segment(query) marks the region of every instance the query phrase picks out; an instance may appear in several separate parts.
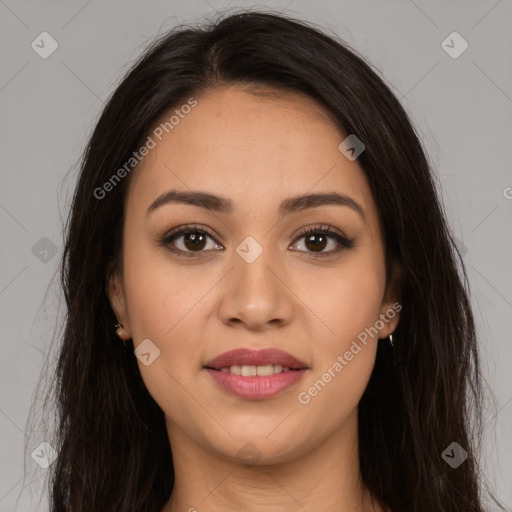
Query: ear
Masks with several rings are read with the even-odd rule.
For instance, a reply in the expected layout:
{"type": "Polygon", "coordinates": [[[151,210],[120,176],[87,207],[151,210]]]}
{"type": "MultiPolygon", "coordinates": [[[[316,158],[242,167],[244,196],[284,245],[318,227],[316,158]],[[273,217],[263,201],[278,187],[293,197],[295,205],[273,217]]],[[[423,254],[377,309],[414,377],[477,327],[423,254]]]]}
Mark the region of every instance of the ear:
{"type": "Polygon", "coordinates": [[[123,279],[121,273],[117,270],[109,270],[107,280],[107,294],[109,301],[118,321],[123,327],[129,336],[131,332],[126,304],[126,299],[124,291],[123,279]]]}
{"type": "Polygon", "coordinates": [[[400,312],[402,308],[401,299],[401,268],[397,261],[392,263],[390,275],[384,297],[381,307],[379,321],[378,325],[385,324],[379,330],[378,338],[382,339],[387,337],[394,332],[399,322],[400,316],[400,312]]]}

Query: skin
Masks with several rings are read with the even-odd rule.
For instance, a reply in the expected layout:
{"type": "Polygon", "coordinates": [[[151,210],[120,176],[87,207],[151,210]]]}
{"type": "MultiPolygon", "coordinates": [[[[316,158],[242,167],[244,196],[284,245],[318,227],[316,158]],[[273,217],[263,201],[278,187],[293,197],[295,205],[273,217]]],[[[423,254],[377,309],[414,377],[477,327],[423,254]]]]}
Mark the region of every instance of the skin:
{"type": "MultiPolygon", "coordinates": [[[[149,153],[134,173],[126,199],[123,269],[111,277],[108,296],[127,337],[132,337],[135,347],[148,338],[160,349],[160,356],[147,366],[137,359],[144,384],[165,413],[176,478],[174,490],[163,511],[324,511],[362,511],[379,510],[361,483],[357,447],[357,407],[372,371],[378,342],[394,331],[400,318],[397,312],[357,354],[307,405],[298,402],[298,394],[313,385],[350,347],[359,334],[382,317],[398,299],[394,277],[386,287],[383,239],[376,206],[360,164],[349,160],[337,149],[344,135],[320,105],[298,94],[273,92],[278,97],[250,94],[239,86],[215,88],[197,97],[198,103],[149,153]],[[275,397],[258,401],[240,399],[221,390],[202,366],[213,357],[236,348],[261,348],[276,347],[294,355],[309,367],[301,380],[275,397]],[[147,208],[161,194],[171,189],[209,192],[233,200],[234,214],[217,213],[193,205],[167,204],[146,215],[147,208]],[[191,257],[179,256],[157,242],[173,228],[185,224],[202,224],[218,235],[191,257]],[[278,207],[283,199],[300,194],[333,191],[348,195],[362,206],[367,221],[348,206],[324,205],[278,218],[278,207]],[[354,241],[355,246],[326,257],[318,257],[304,237],[296,237],[302,228],[329,224],[354,241]],[[237,254],[236,247],[249,235],[264,249],[257,259],[249,264],[237,254]],[[242,462],[237,453],[250,442],[259,458],[253,463],[242,462]]],[[[193,252],[195,247],[180,236],[173,241],[175,248],[193,252]]],[[[331,237],[319,252],[330,252],[339,246],[331,237]]]]}

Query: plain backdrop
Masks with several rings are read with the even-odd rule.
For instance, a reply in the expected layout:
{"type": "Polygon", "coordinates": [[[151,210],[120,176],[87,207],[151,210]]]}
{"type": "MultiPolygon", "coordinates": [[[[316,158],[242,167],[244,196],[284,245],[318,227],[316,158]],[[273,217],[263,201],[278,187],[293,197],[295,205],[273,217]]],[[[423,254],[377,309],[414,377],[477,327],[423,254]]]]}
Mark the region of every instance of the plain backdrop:
{"type": "Polygon", "coordinates": [[[179,23],[201,21],[231,7],[268,7],[312,22],[344,39],[370,61],[390,85],[413,120],[439,178],[445,209],[466,263],[482,350],[482,363],[488,389],[495,395],[495,404],[489,400],[483,451],[486,472],[499,497],[510,507],[512,497],[512,419],[512,283],[510,267],[512,260],[512,57],[512,0],[459,1],[433,0],[370,1],[366,0],[270,1],[264,4],[210,0],[163,1],[79,0],[58,1],[0,0],[0,106],[1,140],[0,225],[1,229],[0,302],[1,349],[0,364],[0,512],[49,510],[32,487],[42,483],[47,472],[35,464],[30,453],[39,447],[35,442],[24,456],[28,414],[57,319],[58,281],[48,289],[62,253],[62,231],[76,177],[76,164],[104,103],[119,80],[150,39],[179,23]],[[41,57],[55,45],[59,47],[46,58],[41,57]]]}

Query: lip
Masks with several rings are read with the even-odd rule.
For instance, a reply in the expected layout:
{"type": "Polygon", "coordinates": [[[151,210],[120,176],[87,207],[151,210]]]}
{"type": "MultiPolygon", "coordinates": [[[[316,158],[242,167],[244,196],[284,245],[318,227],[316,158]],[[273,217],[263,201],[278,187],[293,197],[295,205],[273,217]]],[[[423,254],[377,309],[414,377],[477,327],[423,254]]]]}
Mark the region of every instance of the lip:
{"type": "Polygon", "coordinates": [[[247,349],[237,349],[221,354],[208,362],[203,366],[208,369],[220,370],[221,368],[236,365],[243,365],[258,366],[271,364],[284,366],[294,370],[307,369],[307,365],[290,354],[281,350],[272,348],[255,350],[247,349]]]}
{"type": "Polygon", "coordinates": [[[274,397],[300,380],[308,369],[307,365],[290,354],[277,349],[270,348],[257,350],[239,349],[224,353],[206,363],[204,367],[221,389],[240,398],[248,400],[262,400],[274,397]],[[254,376],[246,377],[229,373],[221,372],[220,368],[238,365],[262,366],[268,364],[286,366],[291,370],[267,376],[254,376]]]}

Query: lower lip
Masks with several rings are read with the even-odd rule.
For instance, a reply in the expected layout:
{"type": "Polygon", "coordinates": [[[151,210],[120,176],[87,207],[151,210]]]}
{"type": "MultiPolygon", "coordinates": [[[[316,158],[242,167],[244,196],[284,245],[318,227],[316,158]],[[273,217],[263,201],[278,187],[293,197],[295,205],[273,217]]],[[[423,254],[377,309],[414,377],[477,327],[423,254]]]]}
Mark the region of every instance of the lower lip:
{"type": "Polygon", "coordinates": [[[205,368],[220,386],[225,391],[238,397],[250,400],[263,400],[277,395],[294,384],[301,379],[307,369],[293,370],[267,376],[256,376],[246,377],[216,370],[205,368]]]}

